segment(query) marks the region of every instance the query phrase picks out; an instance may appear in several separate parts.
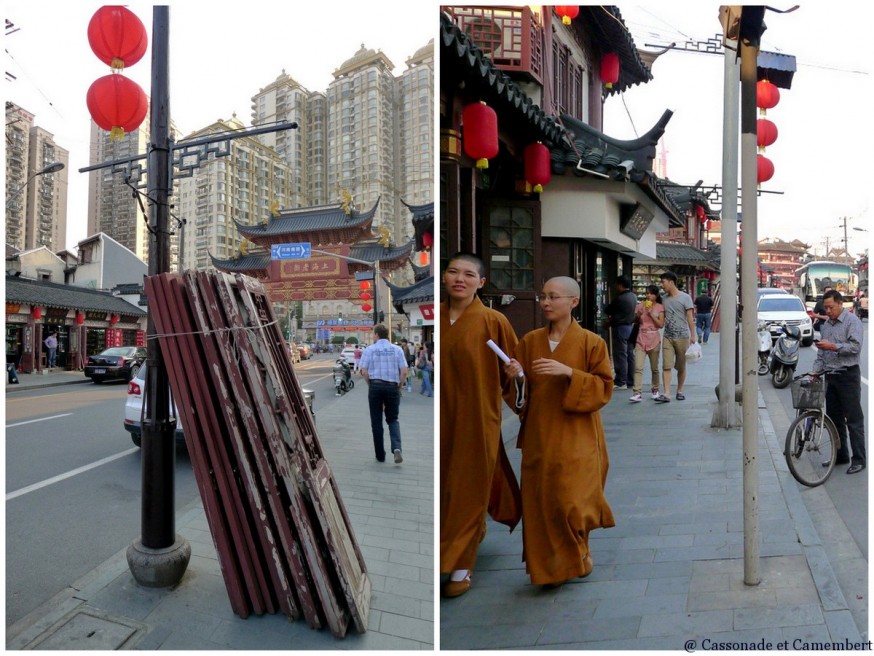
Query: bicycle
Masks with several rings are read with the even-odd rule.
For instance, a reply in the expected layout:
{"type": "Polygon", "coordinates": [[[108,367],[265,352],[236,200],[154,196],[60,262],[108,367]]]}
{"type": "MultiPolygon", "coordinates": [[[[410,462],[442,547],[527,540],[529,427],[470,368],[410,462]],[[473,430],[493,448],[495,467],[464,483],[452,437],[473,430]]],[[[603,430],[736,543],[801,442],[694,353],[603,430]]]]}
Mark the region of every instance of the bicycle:
{"type": "Polygon", "coordinates": [[[798,482],[809,487],[815,487],[824,483],[829,477],[834,468],[840,444],[840,437],[834,424],[825,411],[825,397],[828,374],[834,372],[824,372],[817,375],[810,373],[794,377],[790,384],[793,407],[797,410],[796,417],[787,431],[784,453],[789,470],[798,482]]]}

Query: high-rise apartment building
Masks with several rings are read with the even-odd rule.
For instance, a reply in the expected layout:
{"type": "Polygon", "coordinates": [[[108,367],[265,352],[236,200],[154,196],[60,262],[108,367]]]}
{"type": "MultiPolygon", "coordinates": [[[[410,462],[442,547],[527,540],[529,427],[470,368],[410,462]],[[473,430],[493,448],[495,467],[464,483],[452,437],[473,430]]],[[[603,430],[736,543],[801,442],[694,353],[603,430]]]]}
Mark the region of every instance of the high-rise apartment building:
{"type": "Polygon", "coordinates": [[[434,147],[434,121],[433,100],[434,78],[434,44],[433,40],[405,61],[407,68],[398,78],[400,110],[399,115],[400,165],[399,175],[403,185],[402,198],[408,205],[421,205],[434,201],[433,190],[434,169],[433,165],[434,147]]]}
{"type": "MultiPolygon", "coordinates": [[[[145,199],[142,204],[133,196],[133,190],[124,180],[122,174],[112,172],[112,168],[103,168],[89,173],[88,206],[87,228],[89,237],[102,232],[127,248],[148,263],[149,244],[147,215],[143,214],[143,207],[149,212],[145,199]]],[[[100,128],[91,120],[90,148],[90,158],[91,165],[142,155],[147,152],[149,116],[139,128],[124,135],[121,139],[111,140],[107,131],[100,128]]],[[[146,169],[145,160],[141,169],[146,169]]]]}
{"type": "MultiPolygon", "coordinates": [[[[230,155],[206,159],[194,170],[191,177],[177,178],[173,213],[184,220],[181,259],[181,269],[205,269],[212,266],[211,257],[226,259],[236,254],[240,241],[234,223],[253,224],[266,219],[275,210],[289,206],[294,180],[291,170],[275,150],[264,145],[254,137],[243,137],[230,140],[230,155]]],[[[186,137],[181,143],[219,133],[242,130],[245,126],[235,117],[229,120],[217,122],[186,137]]]]}
{"type": "Polygon", "coordinates": [[[6,243],[20,250],[29,250],[43,245],[56,252],[66,249],[67,199],[69,152],[55,143],[52,134],[34,124],[34,115],[11,102],[6,102],[6,243]],[[65,167],[57,172],[34,175],[57,161],[65,167]]]}

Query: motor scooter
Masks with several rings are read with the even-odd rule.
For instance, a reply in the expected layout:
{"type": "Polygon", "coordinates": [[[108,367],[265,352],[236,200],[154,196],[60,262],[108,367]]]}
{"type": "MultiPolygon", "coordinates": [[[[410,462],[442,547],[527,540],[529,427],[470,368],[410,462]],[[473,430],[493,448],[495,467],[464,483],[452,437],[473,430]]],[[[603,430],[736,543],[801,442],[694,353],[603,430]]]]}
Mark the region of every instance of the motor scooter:
{"type": "Polygon", "coordinates": [[[333,368],[333,374],[336,392],[336,395],[339,396],[354,388],[354,381],[352,377],[352,366],[348,364],[344,358],[338,358],[333,368]]]}
{"type": "Polygon", "coordinates": [[[769,369],[772,375],[772,381],[775,388],[781,389],[787,387],[793,379],[800,355],[801,332],[799,327],[782,323],[782,331],[772,349],[769,369]]]}
{"type": "Polygon", "coordinates": [[[769,360],[772,348],[772,341],[770,331],[767,322],[763,321],[758,321],[757,328],[758,375],[763,376],[769,374],[769,360]]]}

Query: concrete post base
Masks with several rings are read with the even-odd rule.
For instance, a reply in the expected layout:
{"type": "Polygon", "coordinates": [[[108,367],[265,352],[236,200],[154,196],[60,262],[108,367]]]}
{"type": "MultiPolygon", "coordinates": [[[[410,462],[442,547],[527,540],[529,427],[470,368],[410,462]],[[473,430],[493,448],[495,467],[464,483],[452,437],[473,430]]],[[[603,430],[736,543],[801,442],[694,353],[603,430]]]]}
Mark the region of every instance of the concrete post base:
{"type": "Polygon", "coordinates": [[[173,586],[179,582],[187,569],[191,554],[191,547],[186,539],[177,535],[176,541],[172,546],[161,549],[154,549],[143,546],[140,538],[133,542],[129,547],[126,554],[129,567],[132,574],[137,582],[144,587],[161,588],[173,586]]]}

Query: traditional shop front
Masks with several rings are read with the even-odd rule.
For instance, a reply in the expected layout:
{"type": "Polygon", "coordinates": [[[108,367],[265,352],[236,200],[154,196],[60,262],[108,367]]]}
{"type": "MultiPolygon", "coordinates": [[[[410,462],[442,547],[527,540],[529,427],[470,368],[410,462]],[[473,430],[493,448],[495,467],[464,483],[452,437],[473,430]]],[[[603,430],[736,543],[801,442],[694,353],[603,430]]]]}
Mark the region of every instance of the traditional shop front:
{"type": "Polygon", "coordinates": [[[44,344],[45,338],[56,332],[58,341],[57,366],[69,370],[77,370],[83,368],[88,355],[96,354],[108,347],[132,344],[141,345],[145,343],[145,311],[111,294],[55,283],[11,277],[6,278],[6,323],[5,330],[7,359],[14,361],[22,373],[39,372],[46,368],[48,352],[44,344]]]}

